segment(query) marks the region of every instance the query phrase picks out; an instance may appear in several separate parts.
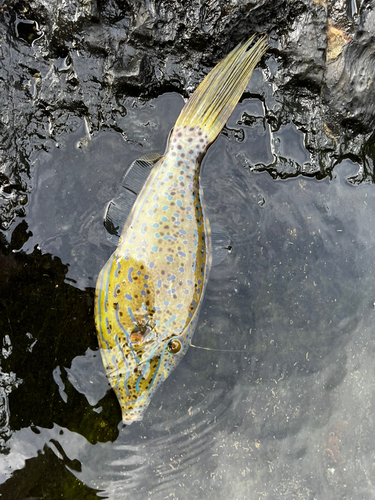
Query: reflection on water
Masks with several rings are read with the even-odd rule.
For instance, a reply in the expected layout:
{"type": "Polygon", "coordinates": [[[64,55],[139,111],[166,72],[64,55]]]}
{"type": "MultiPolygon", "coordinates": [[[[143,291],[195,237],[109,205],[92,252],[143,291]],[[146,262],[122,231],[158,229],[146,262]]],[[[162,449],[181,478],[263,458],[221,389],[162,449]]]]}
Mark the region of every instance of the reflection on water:
{"type": "Polygon", "coordinates": [[[163,151],[168,133],[182,105],[180,97],[170,94],[132,110],[129,119],[135,122],[130,143],[111,131],[91,138],[82,123],[66,145],[35,159],[37,171],[26,222],[14,231],[11,243],[2,242],[1,327],[7,336],[3,349],[2,399],[9,409],[3,420],[4,454],[0,456],[1,494],[7,499],[11,491],[15,498],[108,498],[249,499],[341,499],[374,497],[373,432],[374,401],[372,382],[374,378],[372,321],[375,313],[374,258],[375,236],[374,227],[375,192],[372,185],[351,186],[345,179],[357,170],[348,159],[335,169],[331,181],[300,178],[276,182],[266,173],[251,173],[249,166],[272,163],[274,154],[302,164],[310,158],[303,145],[303,135],[291,124],[272,134],[262,117],[262,105],[257,100],[246,100],[238,106],[227,127],[205,157],[202,180],[210,220],[231,234],[232,250],[218,267],[213,267],[194,343],[223,351],[190,349],[182,363],[154,398],[143,421],[124,428],[115,398],[107,383],[97,348],[92,313],[92,288],[100,268],[113,249],[106,239],[101,219],[107,201],[117,195],[124,168],[142,152],[163,151]]]}

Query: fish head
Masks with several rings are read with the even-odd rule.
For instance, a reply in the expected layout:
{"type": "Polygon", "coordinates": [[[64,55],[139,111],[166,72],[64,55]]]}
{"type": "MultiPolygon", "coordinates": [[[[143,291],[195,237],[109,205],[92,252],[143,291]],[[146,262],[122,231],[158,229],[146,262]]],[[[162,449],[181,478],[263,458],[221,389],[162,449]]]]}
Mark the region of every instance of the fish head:
{"type": "MultiPolygon", "coordinates": [[[[135,421],[140,421],[150,402],[152,397],[157,389],[168,377],[181,360],[186,353],[189,345],[188,338],[186,335],[173,335],[164,339],[134,342],[124,361],[126,361],[126,373],[125,378],[117,376],[116,384],[112,384],[118,398],[121,407],[122,415],[122,419],[125,424],[130,424],[135,421]]],[[[120,373],[125,373],[120,368],[120,373]]]]}

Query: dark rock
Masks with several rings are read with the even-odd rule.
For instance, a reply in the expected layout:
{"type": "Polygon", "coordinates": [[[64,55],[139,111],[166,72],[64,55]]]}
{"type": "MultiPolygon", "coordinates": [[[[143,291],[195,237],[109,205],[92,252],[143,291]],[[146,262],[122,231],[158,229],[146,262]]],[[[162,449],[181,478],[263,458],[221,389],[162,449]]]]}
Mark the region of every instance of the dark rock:
{"type": "Polygon", "coordinates": [[[249,90],[265,102],[266,120],[272,134],[291,122],[303,134],[305,146],[310,153],[310,160],[302,164],[277,154],[271,164],[250,165],[253,170],[268,170],[276,178],[299,174],[322,177],[328,175],[341,157],[352,157],[363,167],[355,182],[372,179],[372,138],[374,123],[373,41],[375,32],[373,1],[364,1],[357,12],[343,1],[307,0],[283,1],[199,2],[195,0],[182,3],[172,0],[152,2],[112,0],[72,0],[66,5],[55,0],[49,2],[8,0],[0,10],[1,60],[0,64],[1,118],[0,218],[3,229],[8,229],[15,217],[24,217],[28,194],[32,188],[33,160],[36,151],[56,148],[68,133],[77,129],[80,119],[85,118],[91,134],[108,127],[122,133],[121,119],[127,111],[122,102],[127,95],[143,100],[174,89],[187,97],[207,73],[234,45],[254,32],[268,32],[271,47],[260,66],[262,72],[255,72],[249,90]]]}

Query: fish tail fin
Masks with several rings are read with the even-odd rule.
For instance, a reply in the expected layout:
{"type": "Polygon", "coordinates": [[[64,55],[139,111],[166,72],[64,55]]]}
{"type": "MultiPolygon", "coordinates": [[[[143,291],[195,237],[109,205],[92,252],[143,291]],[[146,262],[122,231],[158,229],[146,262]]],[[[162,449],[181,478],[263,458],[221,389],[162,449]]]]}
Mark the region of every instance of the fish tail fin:
{"type": "Polygon", "coordinates": [[[261,36],[253,43],[257,35],[253,35],[249,40],[240,44],[231,52],[215,67],[211,71],[199,85],[182,110],[177,120],[175,127],[190,126],[201,128],[207,136],[210,143],[216,138],[232,113],[247,85],[253,70],[268,47],[266,36],[261,36]]]}

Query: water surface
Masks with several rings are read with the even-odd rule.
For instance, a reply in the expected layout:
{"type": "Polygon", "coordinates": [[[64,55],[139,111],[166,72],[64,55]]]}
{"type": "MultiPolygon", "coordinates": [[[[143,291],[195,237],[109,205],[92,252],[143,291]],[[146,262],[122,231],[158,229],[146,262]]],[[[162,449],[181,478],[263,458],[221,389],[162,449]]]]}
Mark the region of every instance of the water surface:
{"type": "Polygon", "coordinates": [[[28,498],[191,499],[370,499],[374,497],[373,416],[374,345],[372,325],[375,313],[375,236],[374,229],[375,191],[372,185],[351,186],[346,179],[357,172],[357,165],[346,159],[336,167],[331,178],[320,181],[304,177],[275,181],[258,167],[282,161],[308,166],[309,154],[304,145],[304,136],[291,122],[272,133],[264,117],[264,105],[256,99],[247,99],[238,105],[226,128],[204,158],[202,181],[210,222],[228,233],[232,245],[223,262],[212,270],[193,343],[213,350],[191,348],[179,367],[156,394],[142,422],[124,427],[116,400],[107,382],[97,347],[92,312],[93,289],[97,275],[114,248],[107,240],[102,220],[106,203],[119,194],[121,178],[132,161],[146,152],[164,152],[168,134],[184,102],[178,94],[167,94],[143,104],[129,99],[123,125],[125,136],[110,130],[91,136],[86,122],[79,122],[67,141],[34,156],[35,174],[25,220],[13,232],[11,245],[2,257],[9,280],[5,285],[6,294],[2,369],[8,379],[1,394],[6,405],[3,420],[4,453],[0,457],[1,493],[4,498],[24,499],[28,498]]]}

